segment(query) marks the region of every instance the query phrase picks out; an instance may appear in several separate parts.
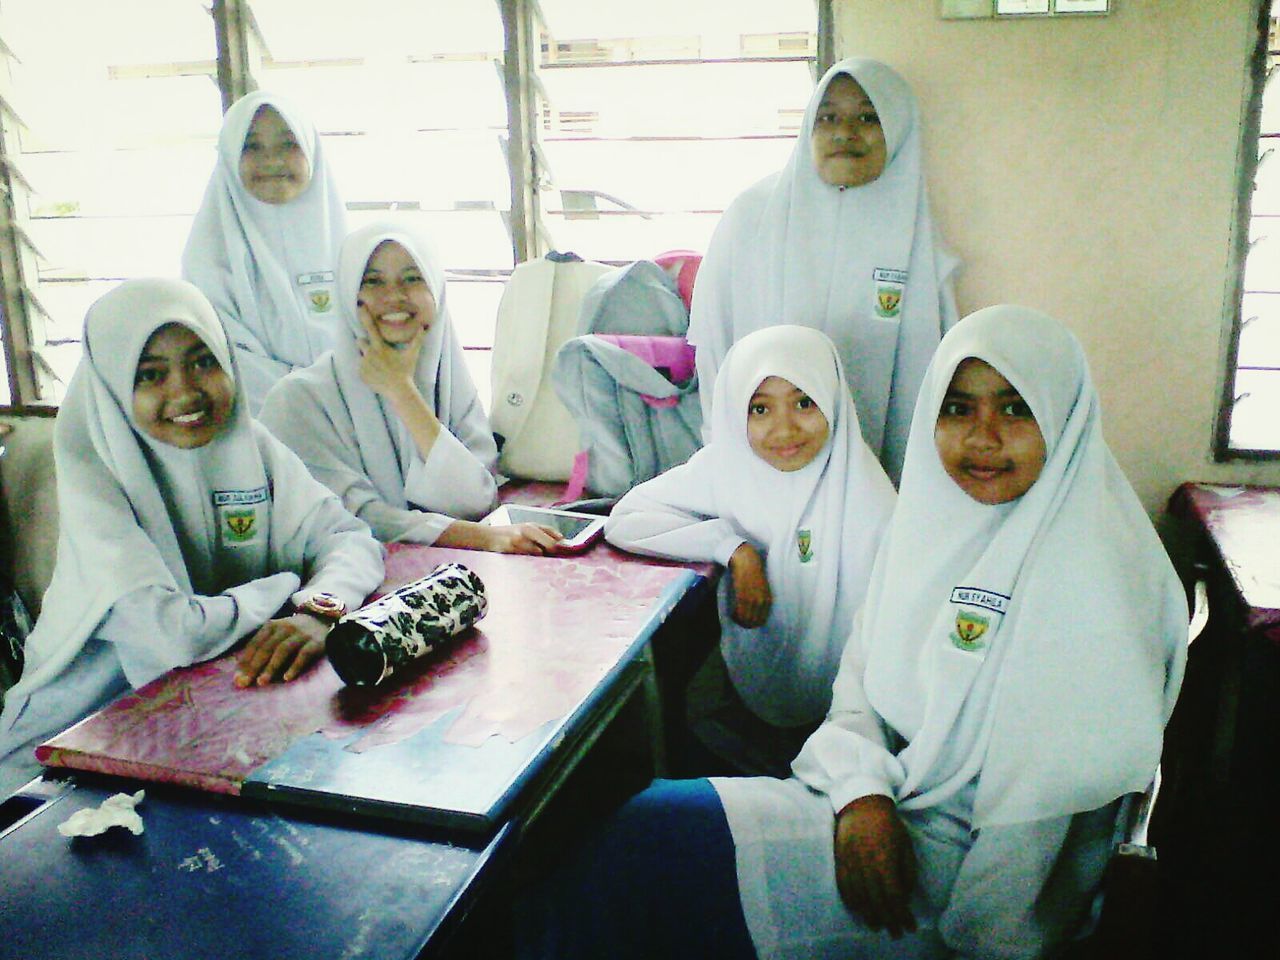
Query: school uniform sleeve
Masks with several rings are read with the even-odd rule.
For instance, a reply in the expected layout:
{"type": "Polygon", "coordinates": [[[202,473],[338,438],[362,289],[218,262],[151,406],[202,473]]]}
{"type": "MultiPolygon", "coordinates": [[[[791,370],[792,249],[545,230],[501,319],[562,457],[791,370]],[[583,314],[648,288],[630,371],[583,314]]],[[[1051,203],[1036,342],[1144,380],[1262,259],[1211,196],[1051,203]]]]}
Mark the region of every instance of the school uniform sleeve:
{"type": "Polygon", "coordinates": [[[374,538],[367,524],[351,514],[333,492],[311,476],[303,462],[261,424],[256,424],[259,442],[273,487],[273,512],[287,511],[296,517],[283,528],[289,531],[280,542],[273,542],[273,555],[283,557],[302,556],[304,563],[301,588],[292,597],[295,604],[318,592],[333,593],[350,608],[358,607],[382,581],[385,572],[381,545],[374,538]]]}
{"type": "Polygon", "coordinates": [[[702,414],[704,444],[710,442],[714,384],[725,355],[733,342],[732,295],[732,275],[731,262],[741,203],[736,200],[722,217],[714,232],[700,266],[691,304],[688,341],[696,347],[695,360],[702,414]]]}
{"type": "Polygon", "coordinates": [[[707,470],[712,466],[704,448],[695,453],[687,462],[633,488],[615,506],[605,525],[605,538],[615,546],[635,553],[683,560],[727,564],[733,553],[746,539],[730,520],[716,516],[707,470]]]}
{"type": "Polygon", "coordinates": [[[221,296],[211,299],[226,328],[228,336],[236,355],[238,374],[243,383],[249,403],[249,411],[252,416],[257,416],[268,393],[275,384],[293,369],[290,364],[272,357],[260,340],[240,319],[237,305],[221,296]]]}
{"type": "Polygon", "coordinates": [[[124,673],[132,688],[140,687],[170,670],[212,658],[222,654],[242,638],[251,634],[283,608],[300,583],[297,574],[282,572],[235,587],[215,596],[193,596],[173,588],[153,585],[136,590],[118,599],[94,635],[114,645],[124,673]]]}
{"type": "Polygon", "coordinates": [[[466,365],[465,354],[455,333],[449,337],[447,348],[451,356],[449,394],[447,398],[436,398],[436,410],[448,409],[447,428],[491,475],[497,471],[498,452],[491,425],[466,365]]]}
{"type": "Polygon", "coordinates": [[[488,466],[459,438],[448,429],[443,427],[425,459],[415,458],[406,475],[405,496],[411,504],[430,505],[435,513],[454,518],[478,520],[492,510],[497,500],[496,481],[488,466]]]}
{"type": "Polygon", "coordinates": [[[304,385],[292,382],[292,378],[282,382],[270,393],[258,419],[299,457],[313,477],[340,498],[345,509],[366,524],[378,540],[385,543],[401,542],[431,545],[454,519],[443,515],[396,507],[384,501],[362,468],[359,453],[350,437],[326,417],[323,404],[291,401],[290,393],[307,389],[304,385]]]}
{"type": "Polygon", "coordinates": [[[249,349],[238,343],[235,346],[238,371],[240,377],[243,381],[251,415],[257,415],[270,389],[293,369],[290,365],[249,349]]]}
{"type": "Polygon", "coordinates": [[[855,618],[851,637],[844,650],[834,684],[832,703],[827,717],[805,744],[791,765],[795,776],[811,788],[827,796],[834,812],[838,812],[855,799],[874,794],[895,797],[896,787],[902,783],[905,775],[900,763],[890,750],[885,728],[865,695],[862,680],[865,670],[865,659],[858,639],[861,615],[861,610],[855,618]]]}
{"type": "Polygon", "coordinates": [[[954,284],[954,272],[945,278],[939,285],[940,309],[940,318],[943,335],[959,321],[960,316],[956,300],[954,284]]]}

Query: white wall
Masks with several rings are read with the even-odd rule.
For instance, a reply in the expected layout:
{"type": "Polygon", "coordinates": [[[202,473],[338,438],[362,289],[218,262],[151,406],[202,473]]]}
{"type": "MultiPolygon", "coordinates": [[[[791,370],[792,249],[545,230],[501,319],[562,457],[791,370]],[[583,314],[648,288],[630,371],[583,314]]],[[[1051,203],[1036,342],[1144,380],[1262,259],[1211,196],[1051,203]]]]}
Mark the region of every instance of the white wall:
{"type": "Polygon", "coordinates": [[[835,0],[836,56],[859,54],[886,61],[907,77],[921,102],[930,188],[937,220],[945,238],[966,263],[958,288],[962,313],[996,302],[1019,302],[1045,310],[1069,324],[1086,347],[1103,402],[1104,424],[1110,444],[1148,509],[1158,513],[1177,484],[1185,480],[1280,484],[1280,463],[1213,463],[1211,447],[1228,332],[1224,322],[1240,122],[1252,39],[1252,0],[1115,0],[1109,17],[1023,20],[942,21],[937,0],[835,0]]]}

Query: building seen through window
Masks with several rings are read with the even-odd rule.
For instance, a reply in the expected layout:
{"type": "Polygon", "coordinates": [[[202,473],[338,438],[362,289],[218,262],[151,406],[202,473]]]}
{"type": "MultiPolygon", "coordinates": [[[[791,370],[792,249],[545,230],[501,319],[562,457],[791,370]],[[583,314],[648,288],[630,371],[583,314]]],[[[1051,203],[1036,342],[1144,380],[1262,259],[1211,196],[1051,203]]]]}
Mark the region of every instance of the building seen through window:
{"type": "MultiPolygon", "coordinates": [[[[20,298],[40,372],[39,403],[56,403],[78,360],[80,329],[87,306],[118,280],[140,275],[177,275],[183,246],[213,163],[221,113],[214,20],[200,0],[133,0],[125,5],[90,0],[1,0],[0,5],[0,125],[16,215],[0,237],[22,282],[9,296],[20,298]]],[[[741,0],[728,16],[720,0],[660,0],[630,9],[583,0],[540,0],[530,84],[536,98],[534,139],[539,250],[573,251],[585,258],[620,263],[678,248],[704,249],[723,208],[746,186],[783,165],[813,83],[818,15],[813,0],[741,0]]],[[[305,0],[248,0],[249,86],[281,92],[309,113],[323,139],[353,227],[391,212],[422,221],[446,267],[451,311],[483,398],[488,398],[488,356],[504,281],[514,266],[502,12],[513,0],[368,0],[360,4],[315,4],[305,0]]]]}

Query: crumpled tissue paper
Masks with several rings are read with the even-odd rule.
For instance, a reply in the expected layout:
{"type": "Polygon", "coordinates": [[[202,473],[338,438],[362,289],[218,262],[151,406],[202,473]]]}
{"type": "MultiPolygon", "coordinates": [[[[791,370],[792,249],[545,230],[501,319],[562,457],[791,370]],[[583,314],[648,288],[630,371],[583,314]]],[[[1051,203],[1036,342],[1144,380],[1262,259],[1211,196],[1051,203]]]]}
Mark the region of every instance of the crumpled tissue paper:
{"type": "Polygon", "coordinates": [[[133,794],[119,793],[108,798],[97,808],[80,809],[56,828],[65,837],[96,836],[114,826],[126,827],[133,835],[140,835],[145,830],[142,820],[135,810],[136,805],[144,799],[145,791],[140,790],[133,794]]]}

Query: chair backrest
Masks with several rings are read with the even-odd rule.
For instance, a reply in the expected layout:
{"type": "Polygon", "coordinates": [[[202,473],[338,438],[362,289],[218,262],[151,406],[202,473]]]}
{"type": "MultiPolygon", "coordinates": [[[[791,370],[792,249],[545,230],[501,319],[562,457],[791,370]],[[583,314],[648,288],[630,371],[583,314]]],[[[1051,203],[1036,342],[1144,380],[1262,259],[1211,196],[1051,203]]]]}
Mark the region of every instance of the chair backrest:
{"type": "MultiPolygon", "coordinates": [[[[1076,942],[1061,956],[1059,960],[1110,960],[1115,957],[1130,960],[1156,960],[1159,937],[1161,881],[1156,847],[1150,842],[1149,833],[1164,777],[1160,767],[1143,795],[1129,797],[1122,810],[1118,836],[1104,882],[1102,907],[1097,927],[1092,935],[1076,942]]],[[[1209,620],[1209,606],[1206,582],[1198,577],[1190,588],[1191,608],[1187,640],[1189,647],[1202,634],[1209,620]]]]}

